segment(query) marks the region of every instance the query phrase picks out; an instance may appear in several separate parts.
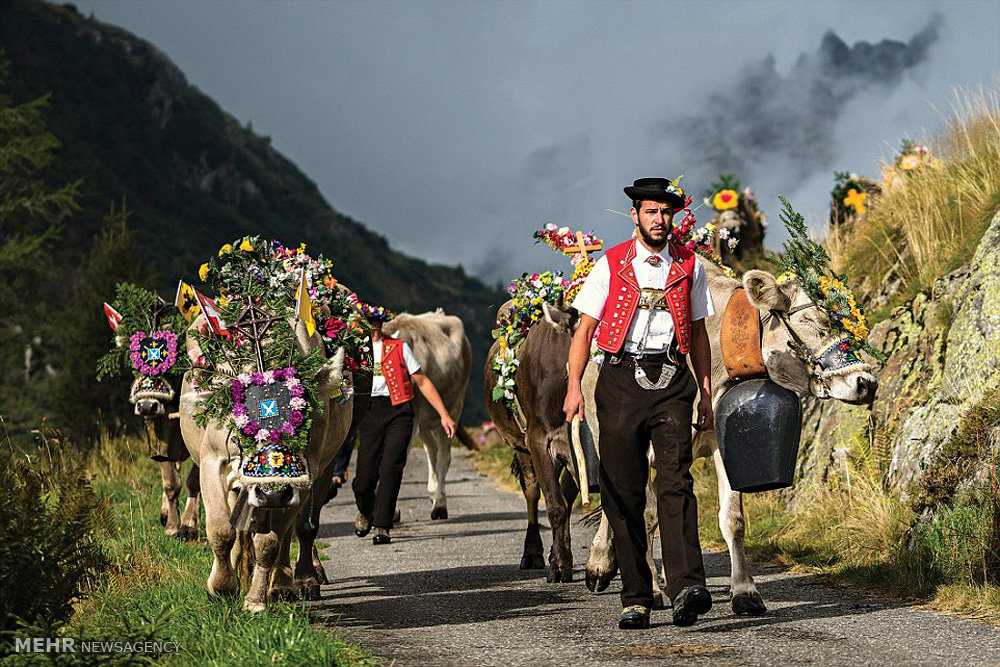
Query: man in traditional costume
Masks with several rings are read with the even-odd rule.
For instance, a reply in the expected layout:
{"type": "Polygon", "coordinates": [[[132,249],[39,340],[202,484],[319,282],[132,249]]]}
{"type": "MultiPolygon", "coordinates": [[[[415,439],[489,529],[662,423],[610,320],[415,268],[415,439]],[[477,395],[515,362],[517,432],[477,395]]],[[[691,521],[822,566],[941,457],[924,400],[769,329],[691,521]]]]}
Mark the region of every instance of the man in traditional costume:
{"type": "MultiPolygon", "coordinates": [[[[354,523],[356,535],[364,538],[374,526],[373,544],[390,544],[390,533],[414,424],[414,384],[440,416],[442,426],[449,439],[455,436],[456,427],[431,380],[423,373],[409,345],[405,342],[382,334],[382,324],[393,316],[386,308],[362,304],[360,307],[372,328],[373,378],[369,405],[359,427],[359,443],[356,473],[352,486],[359,512],[354,523]]],[[[359,396],[354,400],[366,400],[359,396]]]]}
{"type": "Polygon", "coordinates": [[[572,305],[582,316],[570,350],[568,388],[564,409],[568,421],[584,414],[581,381],[594,337],[604,355],[594,395],[600,430],[600,481],[602,506],[614,531],[614,544],[622,580],[620,629],[647,629],[653,601],[652,573],[646,561],[647,537],[644,521],[645,491],[649,473],[648,448],[653,444],[655,485],[667,596],[672,600],[674,625],[689,626],[710,609],[713,601],[707,588],[698,534],[697,510],[690,467],[692,463],[691,418],[695,397],[699,395],[697,428],[701,431],[712,426],[711,350],[703,319],[715,313],[705,272],[693,253],[671,239],[674,213],[687,204],[683,190],[666,178],[643,178],[623,190],[632,201],[631,216],[636,228],[636,238],[610,248],[597,262],[572,305]],[[689,353],[694,371],[693,377],[686,360],[689,353]]]}

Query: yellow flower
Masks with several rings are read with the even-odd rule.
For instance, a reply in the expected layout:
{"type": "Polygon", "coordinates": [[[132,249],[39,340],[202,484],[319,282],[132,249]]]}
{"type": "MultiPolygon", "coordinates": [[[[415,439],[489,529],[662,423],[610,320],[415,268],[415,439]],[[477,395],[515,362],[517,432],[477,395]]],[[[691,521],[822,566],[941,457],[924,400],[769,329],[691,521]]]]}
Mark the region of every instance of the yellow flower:
{"type": "Polygon", "coordinates": [[[306,245],[305,243],[301,243],[298,249],[297,250],[297,254],[301,255],[305,253],[306,245]]]}
{"type": "Polygon", "coordinates": [[[776,280],[777,283],[783,283],[789,281],[794,281],[796,278],[795,274],[790,271],[787,271],[778,276],[776,280]]]}
{"type": "Polygon", "coordinates": [[[240,244],[239,248],[241,251],[250,252],[254,250],[253,246],[249,240],[245,240],[240,244]]]}
{"type": "Polygon", "coordinates": [[[224,296],[220,296],[218,300],[218,305],[223,308],[227,306],[229,302],[229,301],[228,297],[224,296]]]}
{"type": "Polygon", "coordinates": [[[865,213],[865,208],[864,203],[868,196],[867,193],[861,192],[852,187],[848,192],[848,195],[843,199],[844,203],[853,207],[857,215],[861,215],[865,213]]]}
{"type": "Polygon", "coordinates": [[[199,277],[203,282],[207,281],[209,270],[209,266],[207,262],[201,265],[198,273],[199,277]]]}
{"type": "Polygon", "coordinates": [[[720,190],[713,198],[712,203],[713,208],[720,211],[735,208],[739,202],[739,195],[735,190],[729,189],[720,190]]]}
{"type": "Polygon", "coordinates": [[[230,244],[226,243],[220,249],[217,256],[221,257],[226,254],[230,254],[234,247],[230,244]]]}
{"type": "Polygon", "coordinates": [[[919,157],[915,155],[904,155],[900,161],[900,168],[906,171],[911,171],[922,165],[919,157]]]}

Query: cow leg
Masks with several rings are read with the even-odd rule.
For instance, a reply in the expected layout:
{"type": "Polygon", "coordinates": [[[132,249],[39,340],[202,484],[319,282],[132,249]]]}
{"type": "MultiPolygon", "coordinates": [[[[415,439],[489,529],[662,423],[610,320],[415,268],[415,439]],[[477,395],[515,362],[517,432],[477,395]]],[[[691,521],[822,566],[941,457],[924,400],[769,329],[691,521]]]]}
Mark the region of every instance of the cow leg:
{"type": "Polygon", "coordinates": [[[179,508],[180,480],[179,470],[180,464],[170,461],[163,461],[158,463],[162,481],[161,512],[161,525],[165,525],[165,534],[170,537],[177,537],[181,525],[179,508]]]}
{"type": "Polygon", "coordinates": [[[431,520],[448,519],[447,502],[445,491],[445,480],[451,461],[451,444],[441,428],[436,427],[421,435],[428,462],[428,477],[427,490],[432,502],[431,520]]]}
{"type": "Polygon", "coordinates": [[[228,501],[227,476],[229,469],[228,463],[215,458],[203,458],[200,467],[201,488],[204,494],[206,518],[206,531],[208,544],[214,555],[213,566],[207,582],[208,594],[215,595],[238,590],[238,580],[230,559],[236,537],[236,532],[230,522],[230,506],[228,501]]]}
{"type": "Polygon", "coordinates": [[[529,431],[526,440],[546,504],[546,511],[553,534],[553,542],[551,546],[547,579],[548,583],[572,582],[572,554],[570,549],[569,528],[569,510],[559,480],[559,472],[556,461],[551,457],[547,434],[529,431]]]}
{"type": "MultiPolygon", "coordinates": [[[[300,512],[293,509],[281,511],[288,515],[284,529],[277,532],[279,539],[279,546],[277,558],[271,569],[269,581],[268,599],[275,600],[294,601],[299,599],[302,589],[297,585],[290,562],[290,546],[294,531],[294,525],[300,512]]],[[[307,554],[307,560],[311,565],[311,555],[312,549],[310,544],[307,554]]]]}
{"type": "Polygon", "coordinates": [[[646,490],[646,508],[644,514],[647,533],[647,543],[648,547],[646,558],[653,577],[653,609],[664,609],[664,602],[661,585],[665,586],[664,574],[656,568],[653,558],[654,548],[654,539],[658,533],[662,542],[663,536],[658,528],[657,504],[651,478],[646,490]]]}
{"type": "Polygon", "coordinates": [[[613,534],[607,517],[601,511],[600,524],[591,544],[586,569],[586,586],[592,592],[601,592],[605,590],[618,572],[618,568],[613,543],[613,534]]]}
{"type": "Polygon", "coordinates": [[[534,569],[543,569],[545,565],[543,554],[543,548],[538,519],[538,506],[540,498],[540,489],[530,455],[514,449],[514,464],[512,468],[516,473],[526,502],[527,514],[527,525],[524,543],[523,555],[519,566],[521,570],[534,569]]]}
{"type": "Polygon", "coordinates": [[[200,476],[198,464],[192,464],[185,479],[185,488],[187,497],[184,510],[180,520],[180,530],[177,536],[184,540],[196,541],[199,537],[200,489],[200,476]]]}
{"type": "Polygon", "coordinates": [[[737,615],[758,615],[766,612],[766,606],[750,574],[748,561],[745,552],[745,523],[743,514],[742,493],[731,490],[722,460],[721,453],[717,447],[712,451],[718,482],[720,511],[719,516],[721,532],[727,544],[732,564],[731,583],[732,607],[737,615]]]}
{"type": "MultiPolygon", "coordinates": [[[[318,531],[320,509],[319,504],[307,499],[296,520],[295,529],[299,545],[298,555],[294,571],[294,578],[296,586],[306,600],[318,600],[320,596],[320,585],[327,582],[326,576],[319,559],[318,552],[315,546],[315,541],[318,531]],[[307,523],[312,526],[307,528],[307,523]]],[[[332,483],[333,461],[330,467],[314,481],[311,498],[325,498],[332,483]]]]}

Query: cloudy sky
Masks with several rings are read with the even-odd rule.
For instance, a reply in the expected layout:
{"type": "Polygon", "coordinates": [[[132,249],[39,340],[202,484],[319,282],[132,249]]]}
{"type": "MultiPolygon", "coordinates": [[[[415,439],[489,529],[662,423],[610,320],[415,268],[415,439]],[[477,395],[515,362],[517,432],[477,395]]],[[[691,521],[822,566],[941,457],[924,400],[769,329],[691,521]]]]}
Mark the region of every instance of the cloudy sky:
{"type": "MultiPolygon", "coordinates": [[[[185,72],[190,81],[244,123],[249,122],[316,182],[332,206],[388,237],[394,247],[428,260],[462,266],[489,281],[507,280],[523,271],[567,266],[547,249],[532,246],[531,231],[548,221],[597,232],[609,241],[625,238],[632,223],[606,209],[628,210],[621,188],[637,177],[685,174],[683,184],[699,196],[720,171],[731,171],[756,190],[762,209],[773,218],[767,245],[780,245],[777,193],[786,194],[821,234],[834,170],[850,170],[873,176],[903,137],[920,139],[942,127],[953,108],[956,89],[996,85],[1000,66],[1000,2],[614,2],[305,2],[252,2],[248,0],[74,0],[81,12],[128,29],[158,46],[185,72]]],[[[701,208],[699,222],[711,217],[701,208]]]]}

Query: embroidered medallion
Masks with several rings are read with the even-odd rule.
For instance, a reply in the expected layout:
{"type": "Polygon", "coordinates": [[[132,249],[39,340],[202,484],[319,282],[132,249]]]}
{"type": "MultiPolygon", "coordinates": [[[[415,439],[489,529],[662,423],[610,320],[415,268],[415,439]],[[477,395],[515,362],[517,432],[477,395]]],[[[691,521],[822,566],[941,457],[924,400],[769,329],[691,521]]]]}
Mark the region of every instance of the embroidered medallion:
{"type": "Polygon", "coordinates": [[[146,376],[153,376],[162,374],[169,370],[177,362],[177,335],[169,331],[159,330],[149,334],[143,331],[137,331],[130,338],[129,352],[133,369],[146,376]]]}
{"type": "Polygon", "coordinates": [[[261,447],[245,458],[241,470],[243,478],[258,483],[262,481],[273,482],[294,482],[303,478],[308,480],[308,469],[305,458],[300,454],[283,445],[270,443],[261,447]]]}
{"type": "Polygon", "coordinates": [[[825,371],[833,371],[864,362],[858,355],[854,344],[851,339],[845,338],[831,345],[819,358],[820,367],[825,371]]]}
{"type": "Polygon", "coordinates": [[[240,435],[246,449],[263,442],[277,444],[295,437],[299,430],[307,420],[305,413],[308,404],[305,398],[305,392],[293,366],[281,369],[250,374],[243,373],[233,380],[230,389],[233,401],[232,418],[235,429],[240,435]]]}

